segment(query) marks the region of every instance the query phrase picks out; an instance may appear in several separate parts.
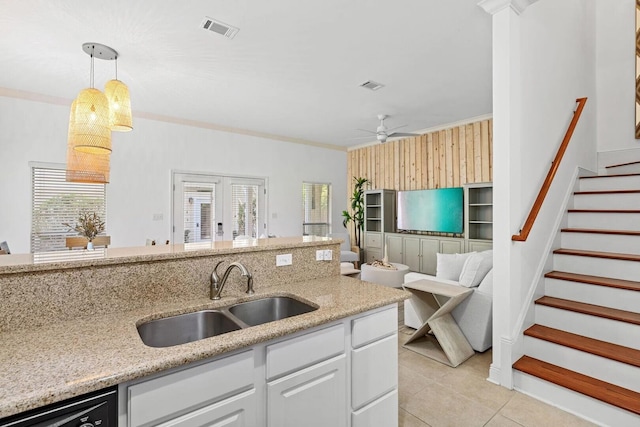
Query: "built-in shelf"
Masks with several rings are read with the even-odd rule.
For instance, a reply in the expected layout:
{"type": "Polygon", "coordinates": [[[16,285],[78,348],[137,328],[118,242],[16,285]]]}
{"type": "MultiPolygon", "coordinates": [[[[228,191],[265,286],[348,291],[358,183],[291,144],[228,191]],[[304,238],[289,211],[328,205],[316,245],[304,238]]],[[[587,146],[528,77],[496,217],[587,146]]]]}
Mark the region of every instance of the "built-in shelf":
{"type": "Polygon", "coordinates": [[[465,186],[465,199],[466,203],[465,218],[466,227],[465,228],[465,238],[469,240],[476,240],[491,241],[493,234],[493,191],[491,183],[481,183],[479,184],[469,184],[465,186]]]}

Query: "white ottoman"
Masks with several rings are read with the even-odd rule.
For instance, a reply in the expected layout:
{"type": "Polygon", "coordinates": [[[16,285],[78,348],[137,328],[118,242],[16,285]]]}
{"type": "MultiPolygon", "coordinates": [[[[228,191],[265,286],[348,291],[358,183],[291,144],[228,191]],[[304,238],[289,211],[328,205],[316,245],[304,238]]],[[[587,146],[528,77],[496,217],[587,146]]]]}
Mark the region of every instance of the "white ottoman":
{"type": "Polygon", "coordinates": [[[390,263],[398,269],[396,270],[391,270],[375,267],[368,264],[363,264],[361,267],[361,280],[396,288],[401,288],[404,281],[404,277],[409,271],[409,266],[397,263],[390,263]]]}

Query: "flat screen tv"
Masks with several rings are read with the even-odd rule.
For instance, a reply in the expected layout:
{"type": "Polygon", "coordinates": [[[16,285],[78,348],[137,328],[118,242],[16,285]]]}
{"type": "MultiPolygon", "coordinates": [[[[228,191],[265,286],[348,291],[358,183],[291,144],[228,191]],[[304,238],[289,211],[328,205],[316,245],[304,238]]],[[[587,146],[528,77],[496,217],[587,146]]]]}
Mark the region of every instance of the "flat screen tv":
{"type": "Polygon", "coordinates": [[[397,195],[397,229],[408,231],[425,231],[451,233],[463,233],[463,213],[464,209],[463,202],[463,187],[425,190],[399,191],[397,195]]]}

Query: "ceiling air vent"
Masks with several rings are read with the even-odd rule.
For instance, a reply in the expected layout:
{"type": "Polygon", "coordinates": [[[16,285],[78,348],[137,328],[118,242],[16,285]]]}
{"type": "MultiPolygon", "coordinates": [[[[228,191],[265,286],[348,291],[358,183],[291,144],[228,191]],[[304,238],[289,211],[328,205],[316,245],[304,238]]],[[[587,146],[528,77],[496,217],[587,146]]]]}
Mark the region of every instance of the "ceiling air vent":
{"type": "Polygon", "coordinates": [[[212,32],[217,33],[231,39],[239,32],[239,28],[231,26],[222,22],[209,17],[205,17],[201,24],[201,28],[212,32]]]}
{"type": "Polygon", "coordinates": [[[366,88],[375,91],[385,86],[381,84],[374,81],[369,80],[361,84],[360,83],[360,87],[366,88]]]}

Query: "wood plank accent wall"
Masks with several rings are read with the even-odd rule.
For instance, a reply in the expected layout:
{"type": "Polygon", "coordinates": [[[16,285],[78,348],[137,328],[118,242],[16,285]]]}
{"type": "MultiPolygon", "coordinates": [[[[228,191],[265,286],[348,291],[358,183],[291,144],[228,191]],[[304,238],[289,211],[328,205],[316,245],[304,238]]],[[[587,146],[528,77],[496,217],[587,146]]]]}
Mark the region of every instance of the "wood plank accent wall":
{"type": "Polygon", "coordinates": [[[412,190],[457,187],[467,183],[492,182],[492,119],[488,119],[413,137],[379,144],[349,151],[347,160],[348,200],[353,192],[354,181],[352,177],[364,177],[370,180],[370,189],[412,190]]]}

